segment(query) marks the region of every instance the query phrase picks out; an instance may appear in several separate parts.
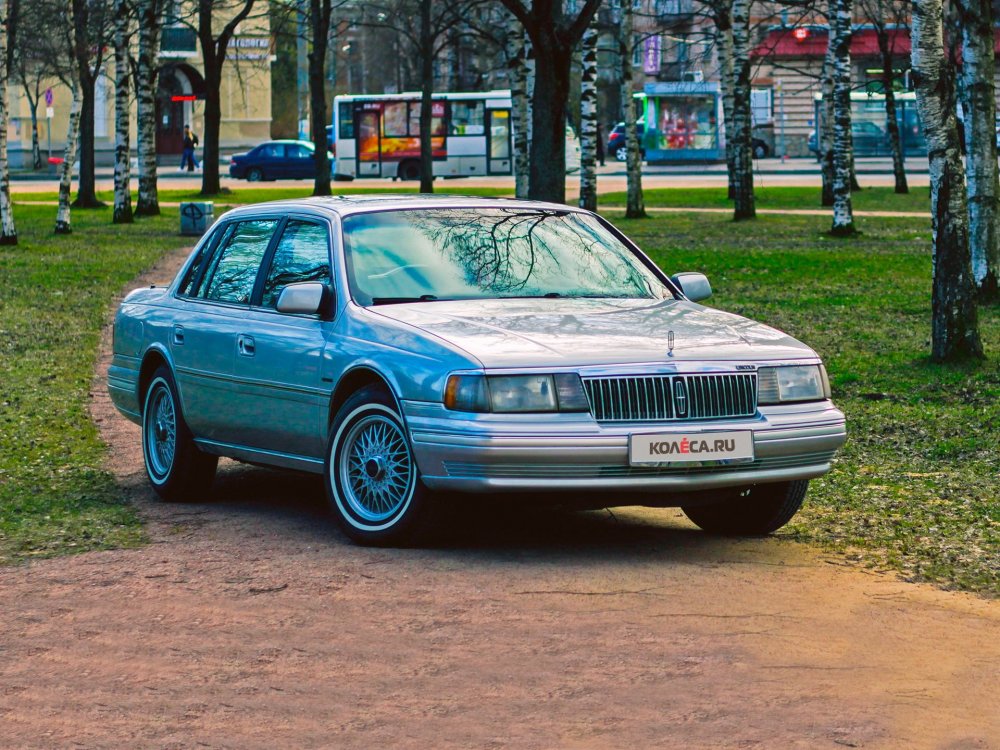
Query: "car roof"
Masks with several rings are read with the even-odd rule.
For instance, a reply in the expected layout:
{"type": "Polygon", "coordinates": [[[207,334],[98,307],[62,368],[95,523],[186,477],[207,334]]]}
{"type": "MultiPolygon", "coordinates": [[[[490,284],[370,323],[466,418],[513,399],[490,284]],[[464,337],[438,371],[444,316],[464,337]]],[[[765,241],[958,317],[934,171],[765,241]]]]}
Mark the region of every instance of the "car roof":
{"type": "Polygon", "coordinates": [[[232,209],[224,215],[233,218],[255,213],[291,212],[305,210],[327,212],[340,216],[390,210],[408,210],[426,208],[516,208],[581,212],[578,208],[562,204],[497,197],[487,197],[459,195],[413,193],[409,194],[350,194],[271,201],[247,205],[232,209]]]}

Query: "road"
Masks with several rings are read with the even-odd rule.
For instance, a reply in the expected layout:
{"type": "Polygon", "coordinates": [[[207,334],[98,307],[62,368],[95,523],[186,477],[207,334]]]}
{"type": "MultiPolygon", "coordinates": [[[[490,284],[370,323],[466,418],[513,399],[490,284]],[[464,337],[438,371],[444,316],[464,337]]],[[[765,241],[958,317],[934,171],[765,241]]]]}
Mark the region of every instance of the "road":
{"type": "MultiPolygon", "coordinates": [[[[584,513],[473,506],[455,524],[460,541],[420,551],[364,549],[346,542],[327,515],[318,480],[225,462],[210,502],[170,505],[157,502],[145,484],[137,428],[115,414],[102,385],[110,341],[106,330],[94,383],[92,413],[110,447],[110,465],[147,521],[150,544],[140,549],[90,553],[0,570],[0,723],[3,747],[433,748],[993,748],[1000,747],[1000,608],[997,603],[854,568],[843,558],[778,538],[735,541],[700,534],[674,510],[625,509],[584,513]]],[[[167,281],[184,256],[176,254],[135,284],[167,281]]]]}
{"type": "MultiPolygon", "coordinates": [[[[645,166],[643,177],[644,188],[687,187],[723,187],[728,183],[724,164],[703,164],[687,166],[645,166]]],[[[779,186],[817,186],[822,183],[816,161],[809,159],[796,159],[782,162],[777,158],[756,161],[755,184],[758,189],[779,186]]],[[[859,180],[863,186],[892,186],[891,162],[883,159],[858,159],[859,180]]],[[[513,177],[479,177],[450,180],[438,179],[434,187],[440,192],[447,192],[450,188],[503,187],[513,191],[513,177]]],[[[626,190],[626,177],[623,165],[609,161],[606,166],[597,168],[599,192],[617,192],[626,190]]],[[[199,174],[182,173],[172,168],[160,167],[160,185],[164,189],[200,189],[201,179],[199,174]]],[[[22,175],[11,182],[11,192],[20,193],[57,189],[56,179],[50,175],[34,176],[22,175]]],[[[907,162],[910,187],[925,187],[929,184],[926,160],[912,159],[907,162]]],[[[224,187],[309,187],[308,181],[284,180],[268,183],[249,183],[222,177],[224,187]]],[[[358,180],[352,183],[335,183],[336,188],[363,187],[416,187],[415,183],[403,183],[386,178],[358,180]]],[[[98,169],[98,190],[113,190],[113,172],[107,168],[98,169]]],[[[568,198],[578,196],[579,178],[571,174],[567,179],[568,198]]]]}

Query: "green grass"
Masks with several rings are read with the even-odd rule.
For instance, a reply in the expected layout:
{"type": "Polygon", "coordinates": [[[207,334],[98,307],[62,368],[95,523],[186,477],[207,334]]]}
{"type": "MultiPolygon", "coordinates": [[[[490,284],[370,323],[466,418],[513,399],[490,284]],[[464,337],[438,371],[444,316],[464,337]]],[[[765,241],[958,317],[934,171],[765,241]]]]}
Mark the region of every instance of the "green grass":
{"type": "Polygon", "coordinates": [[[110,300],[125,284],[160,257],[165,250],[186,244],[175,232],[179,220],[175,210],[127,229],[110,225],[110,210],[73,211],[73,235],[53,235],[54,207],[19,207],[15,210],[20,245],[0,249],[0,562],[88,549],[135,545],[143,539],[143,528],[133,509],[125,503],[113,477],[102,468],[106,450],[88,414],[88,397],[99,334],[110,300]]]}
{"type": "MultiPolygon", "coordinates": [[[[856,192],[852,196],[852,206],[857,211],[930,212],[929,194],[926,187],[913,188],[909,194],[896,195],[891,187],[868,187],[856,192]]],[[[650,207],[697,208],[709,208],[732,209],[732,203],[727,197],[727,188],[656,188],[644,190],[645,204],[650,207]]],[[[802,187],[777,186],[773,187],[756,187],[755,200],[758,209],[821,209],[821,189],[817,187],[802,187]]],[[[601,195],[599,201],[602,206],[624,206],[626,202],[626,192],[613,192],[601,195]]]]}
{"type": "Polygon", "coordinates": [[[813,482],[807,505],[784,534],[843,550],[872,566],[893,568],[909,577],[994,595],[1000,595],[1000,307],[980,310],[981,331],[990,360],[980,364],[942,365],[929,362],[931,257],[929,227],[909,219],[861,219],[862,236],[849,242],[827,238],[828,220],[823,217],[766,216],[736,226],[724,216],[679,214],[647,220],[615,222],[669,271],[696,270],[708,273],[716,293],[710,304],[772,324],[805,341],[823,355],[831,375],[836,403],[847,413],[849,438],[832,474],[813,482]]]}
{"type": "MultiPolygon", "coordinates": [[[[848,414],[849,440],[830,476],[814,481],[806,507],[782,535],[841,550],[867,565],[901,571],[907,577],[997,596],[1000,584],[1000,307],[981,309],[981,329],[990,360],[984,363],[946,366],[929,362],[930,230],[922,219],[860,219],[861,236],[851,241],[829,239],[826,217],[766,216],[736,226],[723,215],[675,214],[637,221],[619,220],[609,215],[668,271],[699,270],[708,273],[717,292],[711,304],[782,328],[816,348],[828,363],[837,403],[848,414]]],[[[142,527],[102,465],[105,452],[86,409],[100,325],[112,295],[165,252],[186,242],[176,235],[177,211],[168,209],[163,217],[120,229],[109,224],[109,210],[74,212],[74,235],[52,236],[53,207],[17,207],[21,245],[0,252],[0,561],[141,542],[142,527]]]]}

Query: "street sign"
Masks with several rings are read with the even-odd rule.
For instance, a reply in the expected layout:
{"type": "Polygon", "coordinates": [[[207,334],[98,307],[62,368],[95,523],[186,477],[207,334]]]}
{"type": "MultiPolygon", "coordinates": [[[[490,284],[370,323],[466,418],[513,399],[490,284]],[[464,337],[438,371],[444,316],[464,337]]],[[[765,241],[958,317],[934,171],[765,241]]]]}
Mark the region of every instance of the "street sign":
{"type": "Polygon", "coordinates": [[[51,120],[54,116],[54,107],[50,106],[46,106],[46,118],[51,120]]]}
{"type": "Polygon", "coordinates": [[[51,108],[53,103],[53,93],[51,88],[47,88],[44,95],[45,97],[45,102],[48,108],[51,108]]]}

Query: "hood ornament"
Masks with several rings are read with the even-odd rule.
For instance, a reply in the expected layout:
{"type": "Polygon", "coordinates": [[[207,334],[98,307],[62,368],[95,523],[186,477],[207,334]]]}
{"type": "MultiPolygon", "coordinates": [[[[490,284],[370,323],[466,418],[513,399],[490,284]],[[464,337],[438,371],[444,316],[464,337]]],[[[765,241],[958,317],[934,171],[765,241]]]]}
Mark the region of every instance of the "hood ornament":
{"type": "Polygon", "coordinates": [[[675,340],[675,335],[673,331],[669,329],[667,338],[668,348],[668,356],[673,357],[673,352],[675,340]]]}

